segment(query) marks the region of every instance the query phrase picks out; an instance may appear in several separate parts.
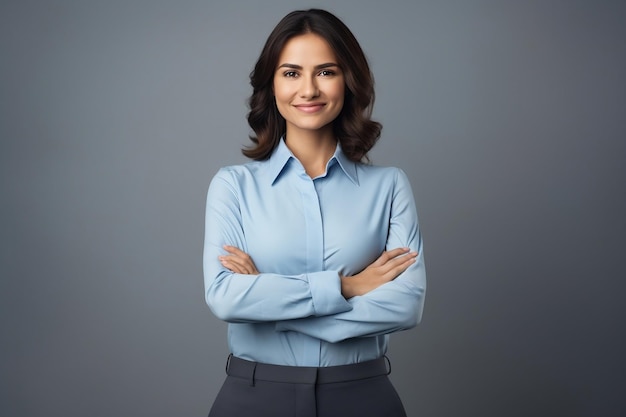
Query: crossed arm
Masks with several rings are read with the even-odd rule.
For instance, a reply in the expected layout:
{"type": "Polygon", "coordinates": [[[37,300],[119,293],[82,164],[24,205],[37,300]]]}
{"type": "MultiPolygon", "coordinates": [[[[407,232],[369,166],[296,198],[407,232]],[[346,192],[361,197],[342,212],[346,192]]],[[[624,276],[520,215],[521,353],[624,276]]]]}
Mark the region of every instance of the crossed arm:
{"type": "MultiPolygon", "coordinates": [[[[387,286],[418,261],[418,252],[410,252],[407,248],[399,248],[383,252],[379,258],[355,276],[340,276],[342,294],[350,306],[349,310],[340,311],[334,314],[276,321],[276,331],[295,331],[333,343],[354,337],[376,336],[414,327],[420,320],[422,311],[425,286],[419,287],[409,278],[387,286]]],[[[228,254],[218,257],[222,265],[235,273],[256,275],[260,274],[249,255],[233,246],[224,246],[228,254]]],[[[423,263],[415,268],[410,275],[423,276],[423,263]]]]}
{"type": "MultiPolygon", "coordinates": [[[[393,280],[397,277],[416,261],[417,252],[410,252],[409,248],[403,247],[384,252],[375,261],[358,274],[351,276],[340,276],[341,282],[341,292],[345,299],[349,299],[355,296],[362,296],[384,284],[393,280]]],[[[220,256],[218,258],[223,266],[235,273],[241,274],[256,275],[260,274],[253,261],[249,255],[238,248],[230,245],[225,245],[224,250],[229,254],[220,256]]]]}
{"type": "Polygon", "coordinates": [[[421,239],[412,194],[406,177],[400,172],[398,178],[399,185],[395,189],[386,247],[391,249],[384,251],[374,262],[358,273],[351,276],[343,276],[336,271],[322,271],[291,275],[276,274],[272,271],[259,271],[254,261],[246,252],[246,243],[241,224],[238,195],[223,175],[212,182],[207,200],[207,217],[204,254],[206,301],[220,319],[231,322],[274,322],[277,331],[296,331],[331,343],[355,337],[377,336],[412,327],[421,319],[426,283],[421,239]]]}

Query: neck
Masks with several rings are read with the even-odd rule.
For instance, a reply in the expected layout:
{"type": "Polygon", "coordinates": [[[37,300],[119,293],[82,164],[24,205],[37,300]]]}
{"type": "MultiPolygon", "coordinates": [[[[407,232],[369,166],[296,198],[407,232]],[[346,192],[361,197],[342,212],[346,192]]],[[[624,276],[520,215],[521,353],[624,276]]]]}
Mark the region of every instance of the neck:
{"type": "Polygon", "coordinates": [[[337,143],[333,133],[332,126],[328,126],[327,128],[314,131],[307,131],[292,129],[288,128],[285,137],[285,143],[290,150],[303,166],[307,174],[312,178],[314,178],[325,173],[327,163],[333,155],[336,149],[337,143]]]}

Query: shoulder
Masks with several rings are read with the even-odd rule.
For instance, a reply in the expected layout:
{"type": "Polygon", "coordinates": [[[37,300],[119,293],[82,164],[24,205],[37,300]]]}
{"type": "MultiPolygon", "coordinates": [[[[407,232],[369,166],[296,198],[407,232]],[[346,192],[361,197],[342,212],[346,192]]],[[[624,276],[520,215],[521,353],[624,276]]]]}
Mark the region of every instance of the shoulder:
{"type": "Polygon", "coordinates": [[[248,163],[237,165],[233,165],[221,167],[214,176],[211,182],[224,182],[234,186],[239,184],[248,178],[252,179],[257,178],[265,165],[266,161],[253,161],[248,163]]]}
{"type": "Polygon", "coordinates": [[[399,173],[404,172],[400,168],[392,166],[383,166],[365,163],[357,163],[357,168],[362,171],[371,175],[382,175],[380,176],[389,175],[396,175],[399,173]]]}
{"type": "Polygon", "coordinates": [[[226,166],[220,168],[215,174],[211,180],[208,189],[208,198],[211,200],[241,200],[241,196],[245,194],[245,188],[253,186],[259,181],[259,171],[263,169],[263,162],[258,162],[254,161],[245,164],[226,166]]]}
{"type": "Polygon", "coordinates": [[[388,166],[379,166],[370,164],[358,163],[357,168],[359,180],[381,182],[385,183],[387,185],[398,185],[403,186],[409,183],[408,178],[404,171],[398,167],[388,166]]]}

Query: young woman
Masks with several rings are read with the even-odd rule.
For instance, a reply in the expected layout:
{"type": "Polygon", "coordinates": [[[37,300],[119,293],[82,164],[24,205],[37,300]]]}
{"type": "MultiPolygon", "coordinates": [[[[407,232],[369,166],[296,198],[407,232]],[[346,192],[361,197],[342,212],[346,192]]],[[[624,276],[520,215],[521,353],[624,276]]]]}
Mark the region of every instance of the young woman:
{"type": "Polygon", "coordinates": [[[328,417],[333,416],[405,416],[404,408],[389,381],[385,355],[389,333],[414,327],[421,318],[426,284],[421,238],[410,184],[401,169],[377,167],[363,162],[380,135],[381,125],[369,119],[374,99],[373,80],[365,56],[350,30],[335,16],[323,10],[294,11],[283,18],[270,35],[251,75],[252,92],[248,122],[254,131],[253,146],[243,152],[254,161],[244,165],[222,168],[214,177],[208,190],[204,255],[205,299],[216,316],[229,323],[228,338],[231,353],[227,365],[227,378],[214,403],[209,417],[268,416],[328,417]]]}

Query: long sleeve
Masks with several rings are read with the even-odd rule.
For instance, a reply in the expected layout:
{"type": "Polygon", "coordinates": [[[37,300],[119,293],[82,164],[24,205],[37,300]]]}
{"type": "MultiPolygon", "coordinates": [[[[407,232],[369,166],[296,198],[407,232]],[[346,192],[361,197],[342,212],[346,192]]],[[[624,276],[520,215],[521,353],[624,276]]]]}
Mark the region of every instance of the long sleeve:
{"type": "MultiPolygon", "coordinates": [[[[257,204],[254,199],[245,200],[235,174],[227,169],[221,169],[210,184],[207,196],[203,261],[205,293],[206,302],[217,317],[228,322],[267,322],[333,314],[348,311],[353,307],[341,296],[340,281],[337,271],[322,271],[292,274],[262,273],[258,275],[235,274],[223,267],[217,257],[226,253],[222,247],[226,244],[235,246],[249,253],[250,244],[247,240],[242,221],[242,210],[259,210],[263,207],[248,207],[257,204]]],[[[262,246],[263,242],[256,242],[255,246],[262,246]]]]}
{"type": "Polygon", "coordinates": [[[419,228],[414,199],[408,179],[402,171],[398,170],[394,189],[386,248],[388,250],[405,246],[419,253],[416,262],[394,280],[362,296],[353,297],[348,301],[353,309],[328,316],[281,321],[276,324],[276,331],[294,331],[332,343],[356,337],[376,336],[414,327],[421,319],[423,309],[426,286],[426,280],[422,240],[419,228]]]}

